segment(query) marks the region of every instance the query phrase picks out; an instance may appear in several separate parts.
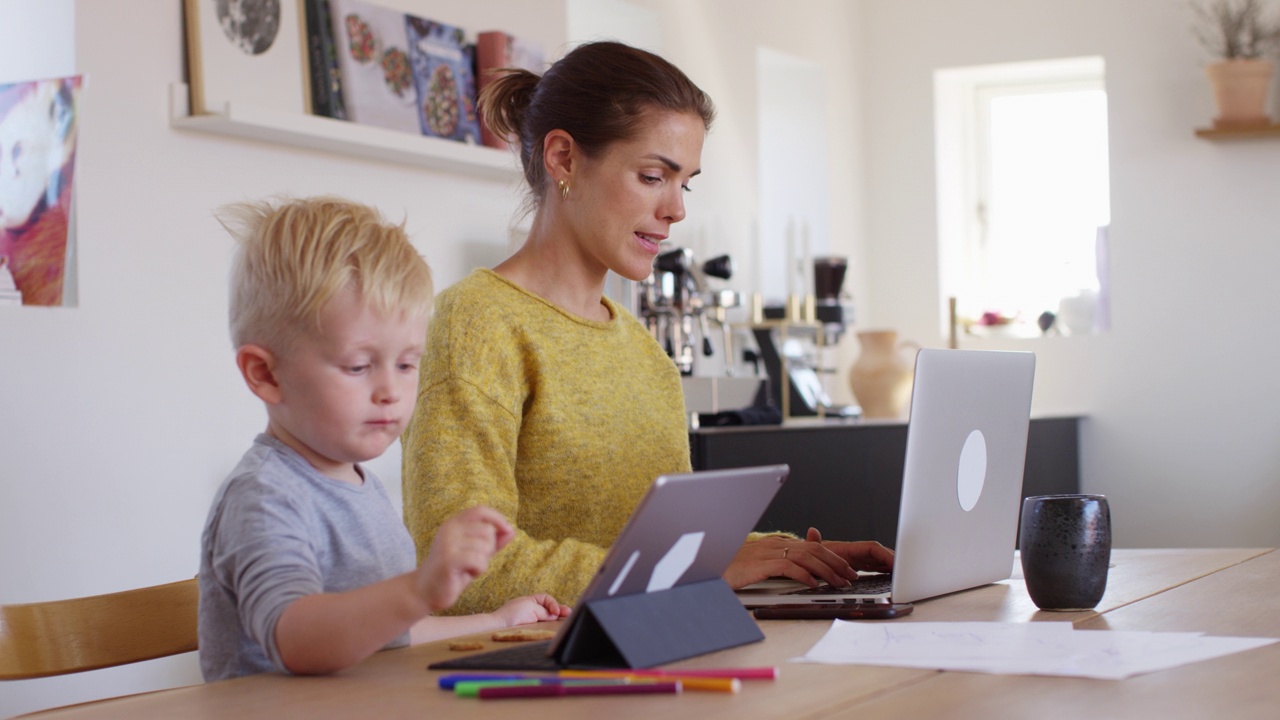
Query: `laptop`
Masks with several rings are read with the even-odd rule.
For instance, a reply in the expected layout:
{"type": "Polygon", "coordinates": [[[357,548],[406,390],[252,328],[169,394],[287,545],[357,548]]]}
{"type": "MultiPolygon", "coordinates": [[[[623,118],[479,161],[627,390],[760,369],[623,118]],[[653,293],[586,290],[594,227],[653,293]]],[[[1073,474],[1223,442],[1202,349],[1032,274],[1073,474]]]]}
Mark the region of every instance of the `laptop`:
{"type": "Polygon", "coordinates": [[[852,587],[840,588],[825,585],[811,589],[790,579],[771,579],[737,591],[745,607],[823,603],[887,602],[908,603],[1004,580],[1012,575],[1028,433],[1035,360],[1031,352],[921,349],[917,354],[909,420],[893,573],[863,575],[852,587]]]}
{"type": "MultiPolygon", "coordinates": [[[[790,473],[787,464],[664,475],[655,479],[608,552],[589,585],[574,605],[575,611],[561,626],[553,640],[519,644],[513,647],[451,659],[430,665],[431,669],[554,669],[576,665],[561,660],[563,646],[588,616],[581,611],[590,601],[652,593],[717,579],[717,582],[790,473]]],[[[725,584],[724,593],[733,604],[733,594],[725,584]]]]}

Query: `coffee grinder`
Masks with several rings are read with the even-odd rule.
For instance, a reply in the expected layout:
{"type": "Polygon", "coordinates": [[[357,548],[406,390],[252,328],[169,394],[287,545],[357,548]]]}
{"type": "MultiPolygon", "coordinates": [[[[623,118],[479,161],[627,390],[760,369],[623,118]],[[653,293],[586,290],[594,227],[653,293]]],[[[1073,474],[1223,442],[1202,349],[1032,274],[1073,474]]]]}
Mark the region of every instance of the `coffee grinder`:
{"type": "Polygon", "coordinates": [[[840,340],[853,317],[853,308],[849,298],[842,290],[847,268],[847,258],[839,256],[815,257],[813,264],[815,300],[815,321],[820,323],[824,334],[823,346],[834,347],[840,340]]]}
{"type": "Polygon", "coordinates": [[[825,416],[852,417],[861,414],[858,406],[840,406],[833,404],[823,385],[821,375],[835,373],[824,362],[824,350],[836,345],[853,319],[853,306],[842,289],[847,269],[847,259],[839,256],[824,256],[813,259],[814,294],[802,298],[791,296],[785,305],[753,308],[752,331],[769,380],[773,403],[781,409],[784,417],[825,416]]]}

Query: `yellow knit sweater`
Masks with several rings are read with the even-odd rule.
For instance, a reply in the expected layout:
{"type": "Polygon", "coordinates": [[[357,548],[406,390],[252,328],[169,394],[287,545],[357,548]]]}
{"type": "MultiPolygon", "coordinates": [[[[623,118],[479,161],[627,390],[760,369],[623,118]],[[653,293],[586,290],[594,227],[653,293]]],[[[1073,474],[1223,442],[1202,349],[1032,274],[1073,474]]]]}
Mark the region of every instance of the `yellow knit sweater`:
{"type": "Polygon", "coordinates": [[[441,523],[462,509],[484,503],[509,517],[518,530],[515,539],[492,559],[488,572],[472,583],[451,613],[489,612],[515,596],[547,591],[563,602],[575,603],[647,488],[659,474],[690,471],[688,436],[678,369],[635,317],[605,298],[613,319],[603,323],[579,318],[487,270],[478,270],[440,295],[430,329],[415,415],[403,438],[403,490],[405,519],[422,558],[441,523]]]}

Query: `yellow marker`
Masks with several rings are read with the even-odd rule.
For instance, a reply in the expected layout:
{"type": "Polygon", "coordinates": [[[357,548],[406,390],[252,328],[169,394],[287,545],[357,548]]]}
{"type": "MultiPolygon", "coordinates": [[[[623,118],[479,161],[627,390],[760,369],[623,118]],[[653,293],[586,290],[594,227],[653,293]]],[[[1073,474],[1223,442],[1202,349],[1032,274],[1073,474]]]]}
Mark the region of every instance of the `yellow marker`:
{"type": "Polygon", "coordinates": [[[662,675],[661,678],[619,671],[573,670],[560,670],[557,675],[566,678],[613,678],[630,680],[634,682],[660,679],[664,681],[679,681],[685,691],[698,691],[736,693],[741,689],[741,681],[736,678],[715,678],[688,676],[683,676],[675,673],[662,675]]]}

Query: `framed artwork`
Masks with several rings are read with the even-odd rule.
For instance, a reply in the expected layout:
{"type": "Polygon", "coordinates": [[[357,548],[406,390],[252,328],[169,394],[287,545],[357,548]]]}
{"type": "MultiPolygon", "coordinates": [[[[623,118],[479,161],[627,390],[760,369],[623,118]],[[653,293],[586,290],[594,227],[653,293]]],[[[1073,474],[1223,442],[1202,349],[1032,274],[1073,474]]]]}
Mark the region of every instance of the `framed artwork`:
{"type": "Polygon", "coordinates": [[[185,0],[191,114],[223,113],[227,101],[256,106],[301,113],[309,112],[308,76],[302,0],[185,0]]]}
{"type": "Polygon", "coordinates": [[[76,296],[69,259],[74,257],[72,194],[79,121],[79,95],[82,84],[81,75],[12,84],[0,84],[0,305],[63,306],[73,304],[76,296]]]}
{"type": "Polygon", "coordinates": [[[465,33],[461,28],[409,15],[406,20],[409,46],[409,54],[418,101],[416,109],[422,134],[474,144],[480,143],[480,127],[476,109],[475,46],[466,42],[465,33]]]}
{"type": "Polygon", "coordinates": [[[417,93],[410,63],[405,13],[361,0],[330,0],[330,12],[340,72],[340,82],[347,119],[360,124],[371,125],[420,135],[417,107],[417,93]]]}

